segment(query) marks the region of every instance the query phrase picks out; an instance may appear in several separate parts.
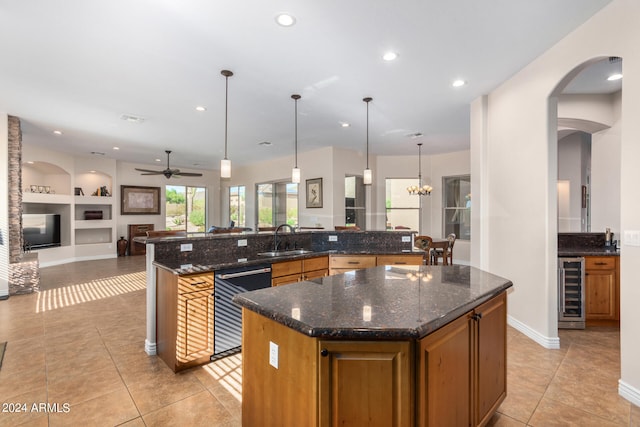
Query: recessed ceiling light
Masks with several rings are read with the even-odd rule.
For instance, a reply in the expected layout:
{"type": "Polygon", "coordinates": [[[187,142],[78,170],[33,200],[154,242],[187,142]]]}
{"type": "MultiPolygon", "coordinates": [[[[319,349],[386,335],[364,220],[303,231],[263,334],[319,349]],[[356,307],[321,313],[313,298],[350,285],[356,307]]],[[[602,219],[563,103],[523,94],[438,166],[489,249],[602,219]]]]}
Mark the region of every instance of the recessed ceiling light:
{"type": "Polygon", "coordinates": [[[207,110],[206,107],[202,106],[196,106],[195,109],[196,111],[203,112],[207,110]]]}
{"type": "Polygon", "coordinates": [[[389,51],[391,52],[387,52],[383,55],[383,59],[386,61],[392,61],[396,59],[397,59],[398,55],[396,52],[393,52],[389,51]]]}
{"type": "Polygon", "coordinates": [[[296,21],[295,17],[287,13],[282,13],[277,15],[275,19],[278,25],[285,27],[289,27],[295,25],[296,21]]]}
{"type": "Polygon", "coordinates": [[[452,82],[452,86],[455,87],[460,87],[466,85],[466,81],[461,79],[457,79],[452,82]]]}
{"type": "Polygon", "coordinates": [[[158,158],[156,158],[155,161],[157,162],[161,162],[162,160],[158,158]]]}
{"type": "Polygon", "coordinates": [[[607,79],[609,81],[614,81],[619,80],[623,78],[623,75],[620,73],[610,75],[607,79]]]}
{"type": "Polygon", "coordinates": [[[261,141],[263,142],[259,142],[258,145],[263,146],[271,146],[272,144],[271,142],[267,141],[261,141]]]}
{"type": "Polygon", "coordinates": [[[125,121],[133,123],[143,123],[145,119],[142,117],[126,114],[122,114],[120,118],[125,121]]]}
{"type": "Polygon", "coordinates": [[[96,173],[96,171],[95,170],[91,170],[88,172],[92,173],[96,173]]]}
{"type": "Polygon", "coordinates": [[[34,162],[32,161],[28,161],[25,163],[30,164],[34,164],[34,162]]]}
{"type": "Polygon", "coordinates": [[[59,130],[55,130],[52,132],[56,135],[62,135],[63,133],[63,132],[59,130]]]}
{"type": "Polygon", "coordinates": [[[119,150],[120,148],[116,146],[115,147],[114,145],[113,150],[119,150]]]}
{"type": "Polygon", "coordinates": [[[350,124],[346,122],[341,122],[340,121],[341,127],[346,128],[346,127],[350,127],[350,124]]]}

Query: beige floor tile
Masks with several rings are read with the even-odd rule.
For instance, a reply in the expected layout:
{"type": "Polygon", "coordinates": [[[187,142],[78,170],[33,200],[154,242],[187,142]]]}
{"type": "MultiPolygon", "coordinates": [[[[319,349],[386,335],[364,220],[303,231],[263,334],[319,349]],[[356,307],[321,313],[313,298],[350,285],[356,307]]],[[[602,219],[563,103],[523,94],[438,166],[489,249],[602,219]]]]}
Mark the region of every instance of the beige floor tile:
{"type": "Polygon", "coordinates": [[[526,426],[526,423],[521,422],[514,419],[505,415],[501,414],[497,412],[488,422],[487,427],[517,427],[526,426]]]}
{"type": "MultiPolygon", "coordinates": [[[[9,396],[5,394],[0,389],[0,404],[9,403],[14,404],[13,407],[5,408],[3,404],[2,408],[9,410],[6,412],[0,412],[0,427],[9,427],[27,425],[37,426],[42,425],[46,426],[48,423],[48,418],[46,413],[35,410],[33,405],[36,404],[36,409],[39,403],[46,402],[46,387],[40,387],[40,388],[22,393],[9,396]],[[18,408],[14,405],[18,403],[18,408]]],[[[0,383],[3,381],[0,378],[0,383]]]]}
{"type": "Polygon", "coordinates": [[[0,370],[0,399],[5,402],[10,401],[15,397],[30,392],[38,392],[43,390],[46,392],[47,381],[46,376],[46,372],[44,366],[33,366],[27,369],[10,373],[5,372],[4,369],[0,370]]]}
{"type": "Polygon", "coordinates": [[[199,393],[142,416],[147,426],[189,425],[194,427],[201,426],[218,426],[231,425],[230,423],[234,422],[234,417],[225,408],[220,402],[207,391],[203,391],[199,393]]]}
{"type": "Polygon", "coordinates": [[[84,401],[80,403],[71,405],[69,412],[65,413],[56,413],[50,415],[50,426],[54,427],[57,426],[114,426],[134,420],[140,416],[138,411],[129,394],[124,386],[120,386],[114,391],[84,401]]]}
{"type": "Polygon", "coordinates": [[[604,427],[623,426],[628,424],[614,422],[595,416],[591,413],[582,410],[572,406],[565,405],[561,403],[545,397],[540,403],[529,423],[529,425],[536,427],[552,427],[556,426],[561,427],[604,427]]]}
{"type": "Polygon", "coordinates": [[[155,375],[144,375],[126,383],[128,389],[140,413],[144,415],[161,408],[206,390],[195,376],[188,372],[186,373],[174,374],[169,370],[169,374],[162,373],[155,375]]]}
{"type": "Polygon", "coordinates": [[[531,388],[524,385],[517,387],[512,387],[508,384],[508,390],[506,398],[498,409],[498,412],[525,424],[529,420],[543,396],[543,392],[536,388],[531,388]]]}
{"type": "Polygon", "coordinates": [[[640,427],[640,407],[636,406],[632,404],[631,406],[630,413],[630,427],[640,427]]]}
{"type": "Polygon", "coordinates": [[[124,422],[126,423],[119,424],[119,427],[146,427],[146,426],[141,416],[130,421],[124,422]]]}
{"type": "Polygon", "coordinates": [[[48,386],[48,400],[52,403],[67,403],[74,405],[117,390],[124,386],[123,382],[118,372],[113,365],[110,367],[96,371],[70,370],[69,375],[52,378],[49,379],[48,386]]]}
{"type": "Polygon", "coordinates": [[[33,338],[22,340],[16,340],[8,342],[6,347],[1,370],[2,374],[8,375],[25,371],[34,367],[39,367],[44,366],[45,360],[45,347],[41,338],[33,338]]]}

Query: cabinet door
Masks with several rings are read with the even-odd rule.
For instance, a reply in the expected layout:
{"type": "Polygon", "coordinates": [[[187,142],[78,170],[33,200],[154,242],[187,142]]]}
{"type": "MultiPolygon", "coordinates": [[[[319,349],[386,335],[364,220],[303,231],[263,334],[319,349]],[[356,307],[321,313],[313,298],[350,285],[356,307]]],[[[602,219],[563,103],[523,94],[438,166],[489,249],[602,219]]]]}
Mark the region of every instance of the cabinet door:
{"type": "Polygon", "coordinates": [[[326,269],[322,269],[324,270],[307,271],[306,270],[302,279],[305,280],[309,280],[322,277],[328,276],[330,270],[326,269]]]}
{"type": "Polygon", "coordinates": [[[476,358],[474,378],[476,382],[474,387],[475,403],[475,411],[474,425],[485,425],[502,402],[506,396],[506,293],[503,293],[477,308],[474,312],[475,326],[476,358]]]}
{"type": "Polygon", "coordinates": [[[291,274],[293,275],[289,275],[277,277],[273,277],[271,285],[273,286],[277,286],[284,285],[297,282],[299,281],[301,277],[300,274],[291,274]]]}
{"type": "Polygon", "coordinates": [[[213,352],[213,300],[210,289],[209,291],[202,291],[179,295],[178,300],[178,311],[176,356],[179,363],[185,364],[200,359],[206,361],[213,352]]]}
{"type": "Polygon", "coordinates": [[[294,260],[292,261],[288,261],[273,263],[271,267],[272,269],[272,277],[278,277],[291,275],[295,274],[299,275],[302,271],[302,260],[294,260]]]}
{"type": "Polygon", "coordinates": [[[585,311],[587,320],[603,319],[610,320],[616,320],[616,314],[615,303],[617,298],[616,291],[616,275],[615,270],[588,270],[585,277],[585,299],[586,307],[585,311]]]}
{"type": "Polygon", "coordinates": [[[413,394],[411,382],[412,366],[411,350],[412,346],[410,342],[370,342],[320,341],[319,371],[320,387],[319,393],[320,411],[320,426],[359,426],[380,427],[397,426],[413,426],[413,394]]]}
{"type": "Polygon", "coordinates": [[[471,374],[472,352],[472,342],[471,313],[467,313],[459,318],[419,341],[419,347],[417,365],[418,372],[417,389],[418,421],[417,425],[422,427],[459,426],[471,426],[471,391],[472,383],[471,374]]]}

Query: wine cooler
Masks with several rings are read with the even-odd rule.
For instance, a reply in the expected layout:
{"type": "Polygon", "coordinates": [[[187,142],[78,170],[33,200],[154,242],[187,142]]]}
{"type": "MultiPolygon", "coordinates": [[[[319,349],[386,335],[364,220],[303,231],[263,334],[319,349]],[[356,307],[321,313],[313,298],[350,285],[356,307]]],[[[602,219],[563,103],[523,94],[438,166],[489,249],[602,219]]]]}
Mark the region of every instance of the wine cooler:
{"type": "Polygon", "coordinates": [[[573,257],[571,258],[559,258],[558,263],[558,328],[569,329],[585,329],[585,272],[584,268],[585,264],[583,257],[573,257]]]}

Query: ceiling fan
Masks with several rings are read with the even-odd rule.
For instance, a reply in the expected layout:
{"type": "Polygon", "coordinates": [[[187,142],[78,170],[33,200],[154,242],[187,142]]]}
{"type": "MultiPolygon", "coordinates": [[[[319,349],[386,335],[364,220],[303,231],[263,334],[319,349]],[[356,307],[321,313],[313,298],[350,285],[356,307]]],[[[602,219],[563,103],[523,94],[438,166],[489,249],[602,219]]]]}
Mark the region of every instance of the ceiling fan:
{"type": "Polygon", "coordinates": [[[177,177],[182,176],[202,176],[202,173],[181,172],[180,169],[170,169],[170,163],[169,158],[172,150],[164,150],[167,154],[167,168],[161,171],[152,170],[146,169],[135,168],[135,170],[143,172],[141,175],[164,175],[168,179],[173,176],[177,177]]]}

